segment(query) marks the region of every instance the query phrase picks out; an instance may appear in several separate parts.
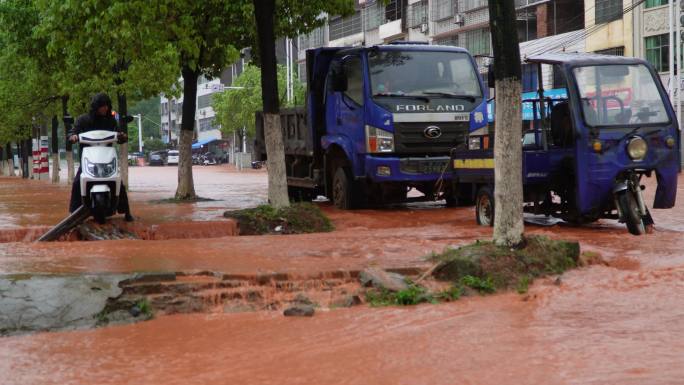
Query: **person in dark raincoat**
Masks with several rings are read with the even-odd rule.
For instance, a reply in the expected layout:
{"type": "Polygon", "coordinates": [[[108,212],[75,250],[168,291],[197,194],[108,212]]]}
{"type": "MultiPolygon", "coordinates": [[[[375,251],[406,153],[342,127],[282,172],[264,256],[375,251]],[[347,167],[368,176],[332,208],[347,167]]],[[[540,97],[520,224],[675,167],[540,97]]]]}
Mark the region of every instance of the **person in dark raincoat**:
{"type": "MultiPolygon", "coordinates": [[[[117,121],[112,110],[112,102],[108,95],[104,93],[98,93],[92,98],[90,112],[82,115],[77,118],[73,127],[68,133],[68,139],[73,143],[78,142],[78,135],[89,131],[98,130],[102,130],[118,132],[118,143],[125,143],[128,139],[127,134],[118,131],[117,121]]],[[[82,201],[80,183],[81,167],[80,165],[73,182],[69,207],[70,214],[72,213],[82,205],[82,201]]],[[[125,186],[121,182],[117,211],[125,215],[125,220],[130,222],[134,219],[131,214],[125,186]]],[[[80,143],[80,151],[87,145],[80,143]]]]}

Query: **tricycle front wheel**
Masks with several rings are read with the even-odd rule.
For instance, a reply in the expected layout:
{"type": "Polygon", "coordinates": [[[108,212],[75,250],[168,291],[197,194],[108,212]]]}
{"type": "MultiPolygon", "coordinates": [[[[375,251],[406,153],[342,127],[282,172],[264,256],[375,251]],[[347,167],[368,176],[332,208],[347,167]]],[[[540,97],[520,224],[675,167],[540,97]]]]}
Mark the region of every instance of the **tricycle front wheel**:
{"type": "Polygon", "coordinates": [[[478,225],[485,226],[493,226],[494,222],[494,198],[492,190],[490,186],[481,186],[476,195],[476,218],[478,225]]]}
{"type": "Polygon", "coordinates": [[[639,208],[637,201],[632,192],[625,190],[617,194],[617,202],[629,232],[634,235],[641,235],[645,233],[645,227],[639,208]]]}

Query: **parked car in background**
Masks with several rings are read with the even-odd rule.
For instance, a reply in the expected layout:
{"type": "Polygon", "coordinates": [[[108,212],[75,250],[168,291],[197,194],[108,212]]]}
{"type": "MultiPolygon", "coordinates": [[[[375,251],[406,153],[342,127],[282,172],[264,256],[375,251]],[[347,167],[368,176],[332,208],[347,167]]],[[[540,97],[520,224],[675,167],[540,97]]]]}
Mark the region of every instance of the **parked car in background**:
{"type": "Polygon", "coordinates": [[[136,165],[137,165],[137,159],[142,158],[144,158],[144,153],[140,152],[132,152],[128,154],[128,164],[133,166],[136,165]]]}
{"type": "Polygon", "coordinates": [[[168,152],[167,161],[167,165],[171,165],[173,164],[177,165],[179,162],[179,151],[177,150],[169,150],[168,152]]]}
{"type": "Polygon", "coordinates": [[[149,165],[152,166],[163,166],[167,164],[167,152],[165,151],[154,151],[149,154],[149,165]]]}

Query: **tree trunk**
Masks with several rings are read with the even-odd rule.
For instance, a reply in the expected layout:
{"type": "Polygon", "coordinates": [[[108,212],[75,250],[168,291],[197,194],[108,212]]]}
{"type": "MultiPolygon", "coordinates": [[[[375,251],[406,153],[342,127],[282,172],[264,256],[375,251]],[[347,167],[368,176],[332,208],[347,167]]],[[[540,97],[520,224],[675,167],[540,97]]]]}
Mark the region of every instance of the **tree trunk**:
{"type": "MultiPolygon", "coordinates": [[[[118,103],[119,125],[119,131],[128,135],[127,106],[127,101],[126,94],[122,92],[118,92],[117,95],[118,103]]],[[[119,161],[121,168],[121,182],[128,188],[128,142],[121,144],[120,145],[120,157],[119,161]]]]}
{"type": "Polygon", "coordinates": [[[12,176],[16,176],[16,174],[14,168],[14,161],[12,147],[11,142],[6,144],[6,148],[7,164],[8,170],[8,174],[6,175],[12,176]]]}
{"type": "Polygon", "coordinates": [[[67,167],[67,180],[70,185],[73,181],[74,177],[74,167],[73,148],[72,144],[68,139],[68,133],[72,126],[73,122],[73,118],[69,114],[67,108],[68,104],[69,96],[62,96],[62,106],[63,118],[65,133],[66,140],[65,144],[67,167]]]}
{"type": "Polygon", "coordinates": [[[178,176],[178,184],[175,198],[179,200],[191,200],[196,198],[192,169],[192,154],[191,147],[193,138],[194,130],[197,88],[197,82],[199,75],[199,70],[184,66],[182,70],[182,74],[184,81],[184,91],[182,111],[182,120],[178,147],[179,151],[178,176]]]}
{"type": "Polygon", "coordinates": [[[22,177],[23,179],[24,175],[24,149],[23,151],[24,143],[24,139],[17,141],[17,153],[18,167],[18,171],[17,176],[22,177]]]}
{"type": "Polygon", "coordinates": [[[6,156],[4,146],[0,146],[0,176],[3,176],[9,173],[6,171],[7,167],[6,156]]]}
{"type": "Polygon", "coordinates": [[[30,137],[23,140],[23,152],[22,156],[23,158],[22,177],[25,179],[30,179],[32,175],[32,138],[30,137]]]}
{"type": "Polygon", "coordinates": [[[52,171],[52,183],[60,183],[60,169],[59,148],[58,131],[59,127],[59,123],[57,115],[53,115],[52,119],[51,136],[52,136],[51,140],[52,162],[53,166],[52,171]]]}
{"type": "Polygon", "coordinates": [[[258,36],[259,55],[261,60],[262,98],[264,117],[264,128],[267,157],[268,177],[269,181],[268,196],[270,204],[277,208],[290,206],[287,191],[287,178],[285,170],[284,144],[279,115],[279,105],[277,81],[277,69],[275,49],[274,16],[275,12],[275,0],[253,0],[258,36]]]}
{"type": "Polygon", "coordinates": [[[521,96],[521,70],[519,46],[517,35],[514,0],[489,1],[490,26],[494,59],[494,67],[496,98],[495,118],[496,126],[494,145],[495,167],[495,191],[494,240],[495,244],[508,247],[519,245],[523,240],[522,236],[524,231],[523,218],[522,159],[521,139],[522,135],[521,96]]]}

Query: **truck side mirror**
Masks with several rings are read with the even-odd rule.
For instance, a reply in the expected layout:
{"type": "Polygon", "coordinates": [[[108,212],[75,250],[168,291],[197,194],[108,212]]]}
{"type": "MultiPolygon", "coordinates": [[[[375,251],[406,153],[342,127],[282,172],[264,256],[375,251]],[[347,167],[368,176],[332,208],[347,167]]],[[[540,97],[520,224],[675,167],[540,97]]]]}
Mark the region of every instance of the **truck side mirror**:
{"type": "Polygon", "coordinates": [[[495,79],[494,68],[493,64],[489,64],[488,67],[488,74],[487,72],[488,80],[488,87],[490,88],[494,88],[495,86],[495,79]]]}
{"type": "Polygon", "coordinates": [[[334,92],[346,92],[348,87],[348,80],[343,68],[341,64],[337,63],[332,70],[332,88],[334,92]]]}

